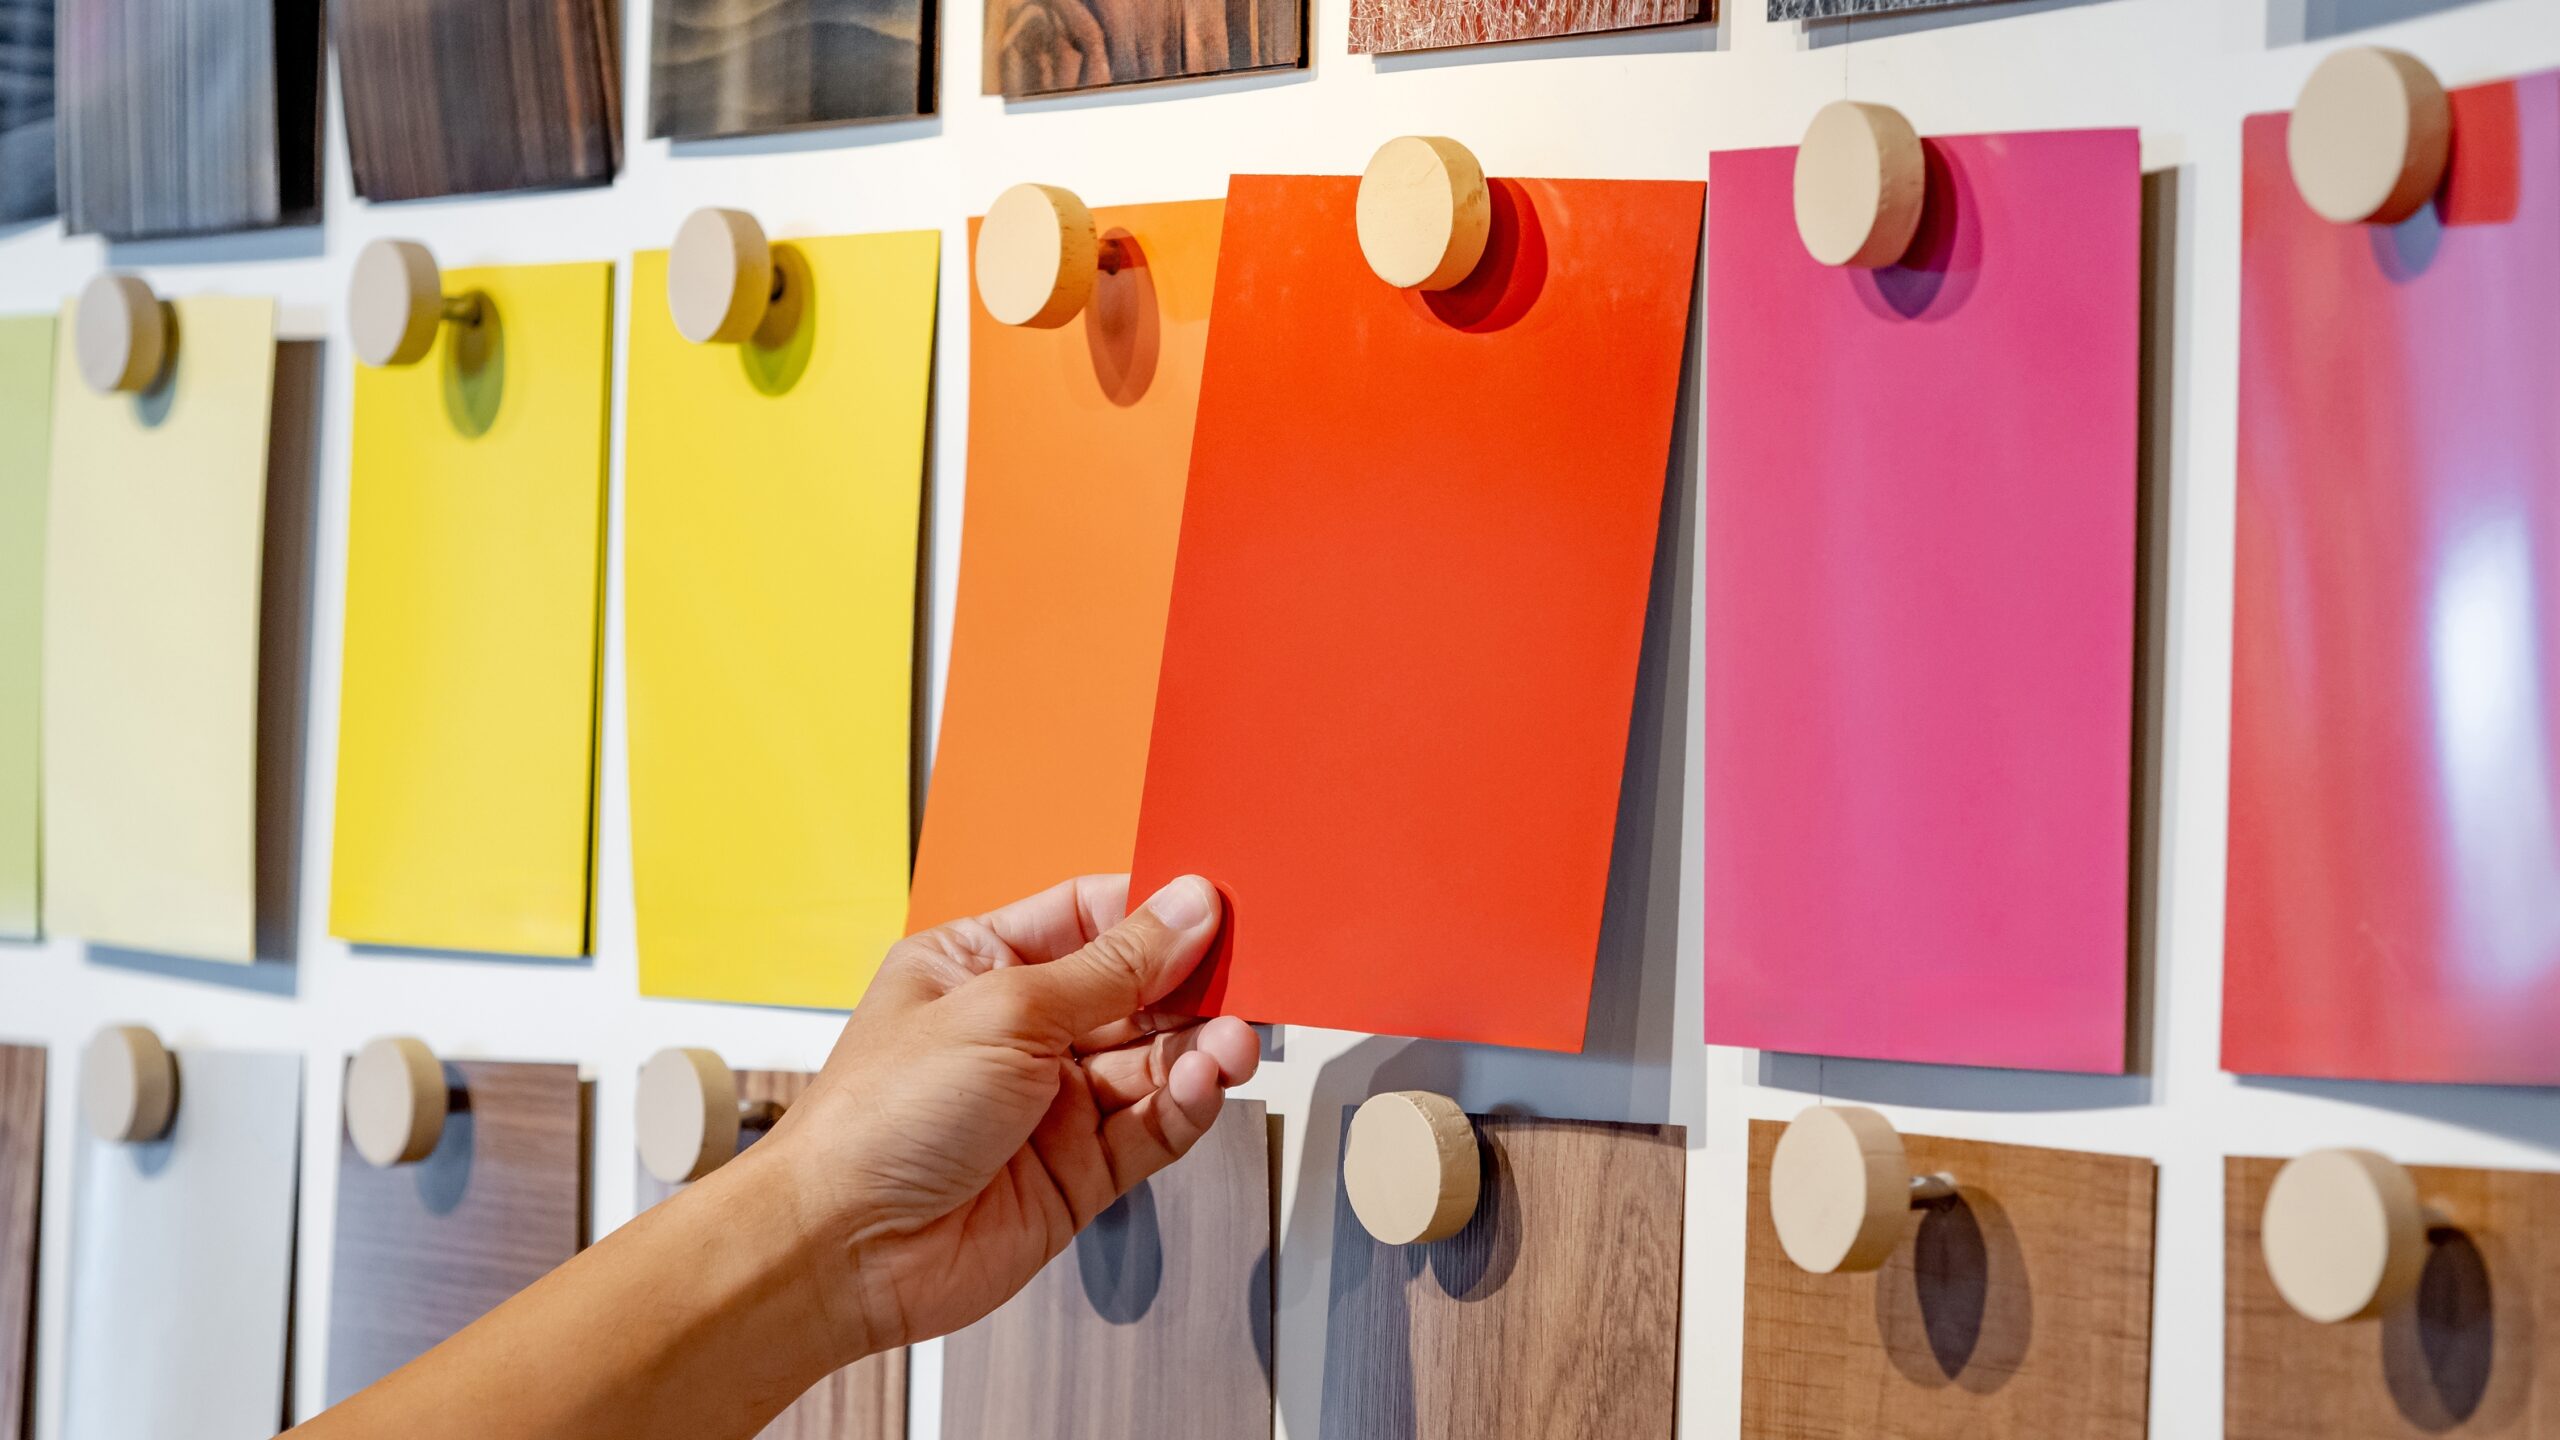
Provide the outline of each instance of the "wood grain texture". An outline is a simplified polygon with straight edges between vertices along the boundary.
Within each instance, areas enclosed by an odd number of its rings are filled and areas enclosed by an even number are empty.
[[[2284,1162],[2277,1158],[2231,1157],[2225,1161],[2225,1433],[2229,1440],[2409,1440],[2447,1435],[2469,1440],[2516,1440],[2560,1434],[2560,1391],[2551,1378],[2560,1328],[2560,1173],[2411,1166],[2422,1204],[2449,1223],[2432,1231],[2427,1265],[2414,1301],[2379,1320],[2320,1325],[2295,1313],[2275,1290],[2259,1246],[2259,1225],[2268,1189]]]
[[[2138,1158],[1905,1135],[1913,1173],[1949,1173],[1959,1186],[1955,1203],[1915,1212],[1911,1232],[1883,1269],[1867,1274],[1810,1275],[1786,1258],[1770,1215],[1769,1166],[1784,1124],[1757,1120],[1751,1126],[1744,1317],[1743,1436],[1760,1440],[2140,1440],[2146,1433],[2156,1166]]]
[[[56,86],[63,124],[61,193],[68,230],[119,239],[253,229],[315,217],[320,191],[321,0],[59,0]]]
[[[468,1109],[449,1114],[437,1150],[420,1163],[377,1170],[358,1155],[342,1121],[327,1376],[328,1403],[334,1404],[413,1359],[575,1254],[586,1240],[588,1099],[573,1065],[464,1061],[445,1064],[446,1079],[468,1091]]]
[[[620,70],[613,0],[345,0],[332,16],[356,192],[377,201],[606,183],[620,161]]]
[[[651,136],[689,140],[930,114],[935,109],[936,0],[665,0],[655,6],[651,58]]]
[[[1353,0],[1349,44],[1352,53],[1394,53],[1682,24],[1714,17],[1713,0]]]
[[[760,1432],[760,1440],[902,1440],[907,1432],[908,1351],[903,1348],[866,1358],[829,1376],[800,1397]],[[803,1071],[740,1070],[735,1072],[740,1100],[789,1103],[797,1099],[815,1077]],[[642,1208],[658,1203],[684,1187],[661,1182],[634,1159],[636,1194]],[[741,1130],[739,1149],[742,1153],[757,1137],[757,1132]]]
[[[985,0],[983,92],[1014,98],[1250,70],[1301,67],[1304,62],[1306,17],[1303,0]]]
[[[1502,1115],[1473,1117],[1484,1158],[1479,1206],[1467,1228],[1447,1240],[1400,1247],[1382,1246],[1359,1225],[1337,1180],[1321,1435],[1327,1440],[1472,1440],[1487,1436],[1640,1439],[1671,1436],[1675,1413],[1685,1172],[1683,1127],[1627,1125]]]
[[[54,0],[0,0],[0,225],[53,215],[56,207],[55,36]]]
[[[1841,19],[1860,15],[1883,14],[1924,9],[1950,8],[1963,5],[1983,3],[1983,0],[1768,0],[1766,17],[1772,21]]]
[[[941,1435],[953,1440],[1265,1440],[1272,1430],[1270,1269],[1277,1131],[1261,1102],[1229,1101],[1219,1122],[1189,1155],[1139,1187],[1099,1218],[1003,1308],[945,1341]]]
[[[39,1046],[0,1046],[0,1440],[21,1440],[31,1431],[33,1327],[43,1146],[46,1051]]]

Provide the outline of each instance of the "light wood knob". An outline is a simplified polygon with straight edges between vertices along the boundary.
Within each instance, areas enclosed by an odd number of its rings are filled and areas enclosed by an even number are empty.
[[[345,1113],[349,1134],[362,1158],[378,1168],[424,1160],[439,1144],[450,1100],[441,1063],[425,1043],[410,1036],[386,1036],[369,1041],[356,1055],[346,1075]]]
[[[426,247],[408,240],[376,239],[360,250],[351,275],[348,294],[348,317],[356,354],[367,365],[377,367],[413,364],[429,353],[446,312],[440,269]]]
[[[78,366],[85,382],[98,394],[147,390],[159,380],[167,360],[169,320],[165,308],[147,282],[128,274],[100,273],[84,287],[76,311],[74,343]]]
[[[1101,244],[1093,213],[1073,191],[1058,187],[1024,182],[1002,192],[981,222],[975,255],[976,284],[981,302],[999,323],[1045,329],[1064,326],[1087,306],[1096,288]]]
[[[1381,1243],[1396,1245],[1434,1241],[1458,1234],[1472,1218],[1479,1200],[1481,1162],[1472,1124],[1454,1100],[1429,1091],[1404,1091],[1373,1095],[1354,1112],[1341,1161],[1350,1204],[1365,1229]]]
[[[1921,141],[1908,120],[1892,107],[1841,100],[1825,106],[1812,120],[1798,149],[1793,177],[1794,205],[1799,234],[1808,251],[1823,265],[1868,268],[1891,266],[1908,252],[1922,216],[1926,191],[1926,160]]]
[[[636,1097],[637,1144],[642,1164],[657,1180],[670,1185],[688,1182],[707,1175],[735,1155],[742,1123],[735,1074],[716,1052],[705,1048],[673,1047],[659,1051],[642,1067]]]
[[[1360,181],[1355,214],[1358,239],[1366,262],[1383,281],[1402,290],[1442,291],[1458,285],[1472,274],[1485,252],[1491,229],[1491,197],[1483,171],[1472,151],[1453,138],[1433,136],[1405,136],[1388,141],[1374,154]]]
[[[104,1027],[89,1044],[83,1055],[81,1102],[87,1125],[98,1138],[111,1142],[155,1141],[167,1133],[174,1115],[177,1079],[175,1060],[153,1030],[136,1024]]]
[[[2398,50],[2367,46],[2342,49],[2325,58],[2301,90],[2287,130],[2291,170],[2303,199],[2316,213],[2336,223],[2398,223],[2416,213],[2437,192],[2449,163],[2452,127],[2450,103],[2442,84],[2422,62]]]
[[[2286,1302],[2307,1318],[2325,1324],[2378,1317],[2415,1292],[2427,1259],[2426,1216],[2413,1177],[2402,1166],[2371,1150],[2339,1148],[2313,1151],[2291,1160],[2279,1171],[2268,1192],[2261,1220],[2261,1247],[2271,1279]]]
[[[708,207],[695,210],[681,226],[669,251],[667,267],[667,302],[678,332],[693,343],[742,343],[754,337],[774,295],[775,269],[771,248],[762,228],[752,216],[737,210]]]
[[[1864,1272],[1880,1268],[1901,1244],[1912,1208],[1954,1196],[1956,1184],[1945,1175],[1913,1176],[1901,1136],[1883,1115],[1867,1107],[1815,1105],[1801,1112],[1783,1133],[1772,1160],[1769,1178],[1771,1214],[1783,1248],[1794,1264],[1811,1273]]]

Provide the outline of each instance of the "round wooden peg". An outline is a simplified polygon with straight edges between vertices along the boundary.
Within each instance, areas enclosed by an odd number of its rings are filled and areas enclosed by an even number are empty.
[[[1382,280],[1402,290],[1442,291],[1457,286],[1473,273],[1486,250],[1491,228],[1491,195],[1481,166],[1468,147],[1446,136],[1405,136],[1388,141],[1374,154],[1361,179],[1355,209],[1357,237],[1367,263]]]
[[[641,1069],[636,1097],[637,1146],[644,1168],[661,1182],[674,1185],[702,1178],[734,1156],[743,1124],[735,1074],[715,1051],[696,1047],[673,1047],[657,1051]]]
[[[2379,1317],[2415,1292],[2427,1261],[2427,1217],[2412,1176],[2402,1166],[2369,1149],[2336,1148],[2308,1152],[2289,1161],[2278,1173],[2267,1194],[2261,1220],[2261,1247],[2270,1276],[2285,1301],[2304,1317],[2323,1324]]]
[[[104,1027],[91,1041],[83,1055],[81,1102],[87,1125],[98,1138],[115,1143],[157,1140],[167,1133],[174,1115],[178,1077],[174,1058],[151,1029],[137,1024]]]
[[[1897,263],[1909,250],[1921,219],[1926,193],[1926,159],[1921,141],[1907,118],[1890,106],[1840,100],[1822,108],[1811,122],[1798,149],[1793,176],[1794,211],[1801,240],[1816,260],[1827,266],[1879,268]]]
[[[2317,67],[2301,91],[2287,126],[2289,161],[2298,190],[2313,211],[2334,222],[2395,224],[2408,218],[2432,198],[2444,178],[2451,154],[2452,110],[2443,86],[2425,64],[2399,50],[2359,45],[2333,52]]]
[[[367,365],[377,367],[411,365],[429,354],[443,320],[470,323],[478,318],[478,302],[473,297],[445,297],[438,263],[423,245],[407,240],[375,239],[360,251],[351,274],[348,295],[349,323],[357,356]]]
[[[1472,1124],[1454,1100],[1428,1091],[1406,1091],[1377,1094],[1359,1106],[1349,1128],[1341,1163],[1350,1204],[1365,1229],[1381,1243],[1397,1245],[1441,1240],[1459,1233],[1474,1215],[1479,1199],[1481,1162]]]
[[[1022,182],[1001,193],[981,222],[975,255],[976,286],[981,301],[1000,324],[1053,329],[1065,325],[1085,308],[1095,291],[1102,247],[1093,213],[1073,191],[1054,186]]]
[[[169,322],[166,308],[144,280],[127,274],[100,273],[84,287],[75,312],[74,348],[81,375],[92,390],[102,394],[148,390],[159,380],[167,362]]]
[[[424,1160],[439,1144],[451,1098],[441,1062],[423,1041],[404,1035],[372,1039],[357,1053],[346,1074],[345,1113],[349,1135],[362,1158],[378,1168]]]
[[[1900,1135],[1883,1115],[1867,1107],[1816,1105],[1802,1111],[1783,1133],[1772,1160],[1769,1179],[1771,1213],[1784,1251],[1801,1268],[1811,1273],[1862,1272],[1880,1268],[1902,1243],[1911,1209],[1955,1195],[1954,1181],[1943,1175],[1913,1176]]]
[[[777,294],[777,273],[770,244],[755,218],[738,210],[707,207],[695,210],[681,225],[668,254],[666,277],[668,306],[678,331],[691,343],[741,343],[754,338]]]

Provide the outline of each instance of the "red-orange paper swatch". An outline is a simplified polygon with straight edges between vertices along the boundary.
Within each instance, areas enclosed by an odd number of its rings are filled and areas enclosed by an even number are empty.
[[[1696,267],[1703,186],[1695,182],[1495,181],[1495,237],[1474,278],[1435,297],[1394,291],[1367,269],[1354,234],[1355,179],[1239,176],[1232,180],[1134,864],[1133,895],[1190,871],[1210,876],[1230,898],[1221,947],[1171,1004],[1197,1013],[1559,1050],[1582,1045]]]
[[[1002,325],[971,294],[969,461],[962,558],[946,693],[908,914],[909,931],[987,911],[1078,874],[1123,872],[1130,864],[1214,281],[1223,201],[1210,200],[1096,209],[1099,229],[1136,249],[1139,263],[1102,276],[1087,310],[1063,327],[1045,330]]]

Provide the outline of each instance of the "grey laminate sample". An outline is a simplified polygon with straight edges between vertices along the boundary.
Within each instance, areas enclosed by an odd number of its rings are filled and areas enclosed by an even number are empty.
[[[53,0],[0,0],[0,225],[53,215],[56,207],[55,183],[54,56],[55,13]]]

